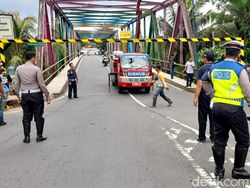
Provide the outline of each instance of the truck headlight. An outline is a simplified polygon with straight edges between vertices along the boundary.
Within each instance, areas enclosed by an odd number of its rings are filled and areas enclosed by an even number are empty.
[[[125,77],[121,77],[123,78],[120,78],[120,82],[129,82],[129,79]]]

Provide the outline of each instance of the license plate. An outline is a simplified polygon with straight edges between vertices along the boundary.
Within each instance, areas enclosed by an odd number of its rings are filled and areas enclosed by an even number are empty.
[[[142,85],[140,84],[142,83],[132,83],[132,86],[137,86],[137,87]]]

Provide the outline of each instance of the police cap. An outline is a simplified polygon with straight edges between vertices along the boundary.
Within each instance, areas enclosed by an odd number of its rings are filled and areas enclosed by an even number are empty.
[[[236,49],[244,49],[244,45],[240,42],[235,40],[232,40],[232,41],[225,43],[225,47],[227,48]]]

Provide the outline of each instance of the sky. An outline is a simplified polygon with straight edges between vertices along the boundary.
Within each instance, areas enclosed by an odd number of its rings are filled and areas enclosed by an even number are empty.
[[[0,0],[1,1],[0,5],[0,9],[6,11],[6,12],[11,11],[18,11],[20,13],[21,17],[22,18],[23,18],[27,16],[33,16],[38,17],[38,14],[39,0]]]

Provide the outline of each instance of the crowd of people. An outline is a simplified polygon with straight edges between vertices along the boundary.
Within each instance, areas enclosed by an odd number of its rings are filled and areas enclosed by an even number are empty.
[[[0,126],[3,126],[7,124],[8,123],[4,121],[4,118],[3,113],[4,109],[9,109],[9,107],[7,103],[9,94],[10,94],[10,85],[12,84],[12,80],[11,76],[7,73],[7,71],[3,66],[3,62],[0,61],[0,94],[1,92],[0,101]]]

